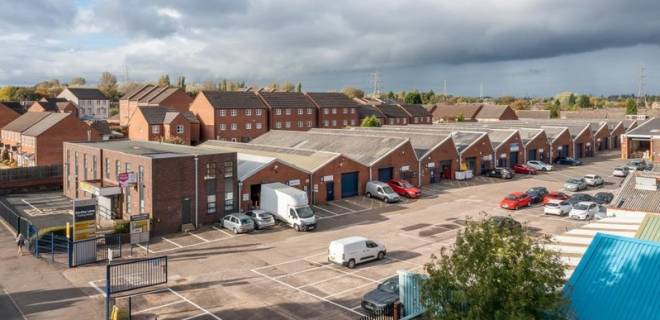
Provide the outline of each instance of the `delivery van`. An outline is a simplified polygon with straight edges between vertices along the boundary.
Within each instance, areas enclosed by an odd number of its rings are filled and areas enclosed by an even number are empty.
[[[380,260],[384,258],[386,254],[386,248],[381,244],[363,237],[357,236],[353,236],[333,241],[330,243],[328,251],[328,261],[345,266],[349,268],[354,268],[357,264],[375,260]]]
[[[310,207],[308,201],[307,192],[279,183],[261,184],[260,203],[261,209],[271,214],[277,219],[287,224],[292,227],[297,231],[307,231],[317,229],[317,220],[314,213]]]

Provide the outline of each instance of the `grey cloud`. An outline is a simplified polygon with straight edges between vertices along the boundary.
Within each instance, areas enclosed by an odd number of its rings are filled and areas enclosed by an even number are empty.
[[[71,26],[77,11],[73,1],[69,0],[58,1],[54,0],[31,0],[9,1],[0,1],[0,28],[4,33],[11,32],[31,33],[35,31],[44,31],[48,30],[53,31]]]

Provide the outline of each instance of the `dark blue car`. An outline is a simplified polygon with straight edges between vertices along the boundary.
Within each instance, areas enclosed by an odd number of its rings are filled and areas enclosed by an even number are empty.
[[[583,162],[580,160],[569,157],[564,157],[566,158],[559,158],[554,162],[561,165],[578,166],[583,165]]]

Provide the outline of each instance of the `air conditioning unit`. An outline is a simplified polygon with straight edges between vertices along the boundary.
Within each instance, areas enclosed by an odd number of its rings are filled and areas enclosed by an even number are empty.
[[[658,184],[656,177],[642,176],[636,176],[635,178],[636,180],[635,189],[639,190],[654,191],[659,191]]]

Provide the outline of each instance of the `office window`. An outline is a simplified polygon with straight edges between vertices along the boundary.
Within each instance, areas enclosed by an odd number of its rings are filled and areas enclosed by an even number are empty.
[[[287,115],[291,115],[291,109],[290,108],[286,108],[285,110],[285,114]]]
[[[225,178],[229,178],[233,177],[233,162],[231,161],[228,161],[224,162],[224,176]]]
[[[335,127],[337,126],[337,124],[336,120],[332,120],[332,126]]]
[[[225,131],[226,129],[226,124],[222,123],[223,124],[219,124],[219,130],[221,131]]]
[[[159,134],[160,132],[160,126],[158,125],[152,125],[151,128],[152,134]]]
[[[282,128],[282,123],[278,121],[277,123],[276,121],[276,128],[278,129]]]
[[[337,109],[336,108],[332,108],[332,114],[336,114],[337,113]]]
[[[92,158],[92,167],[93,179],[96,180],[97,178],[97,159],[95,155],[93,155]]]
[[[347,120],[343,120],[343,126],[347,126],[348,125],[348,121]]]
[[[245,109],[244,111],[244,115],[247,116],[251,116],[252,114],[252,109]]]
[[[291,123],[292,122],[288,121],[285,123],[285,127],[287,128],[291,128]]]
[[[222,117],[226,116],[226,110],[222,109],[220,110],[218,110],[218,116]]]
[[[245,129],[247,130],[251,130],[252,128],[252,124],[250,123],[245,123]]]
[[[342,112],[343,114],[347,114],[348,112],[348,108],[342,108]]]
[[[261,116],[263,111],[262,109],[256,109],[255,111],[255,115],[257,116]]]
[[[303,128],[303,121],[298,121],[297,126],[298,124],[298,128]]]
[[[328,127],[329,125],[329,120],[324,120],[323,123],[324,127]]]
[[[233,192],[225,192],[225,207],[224,205],[225,212],[228,212],[233,210]]]
[[[351,125],[354,126],[356,125],[356,120],[354,119],[351,120]]]
[[[208,194],[207,197],[207,212],[208,214],[212,214],[216,213],[216,195],[214,194]]]
[[[328,115],[329,113],[329,109],[326,108],[324,109],[323,110],[324,115]]]
[[[237,110],[235,109],[231,109],[231,116],[233,117],[237,116]]]
[[[304,113],[304,109],[301,108],[297,109],[298,116],[299,115],[303,115]]]
[[[176,133],[179,134],[183,134],[184,132],[184,126],[182,125],[177,125],[176,129]]]
[[[262,123],[258,122],[256,124],[256,129],[258,130],[262,129]]]
[[[109,158],[106,157],[105,160],[105,177],[108,178],[110,177],[110,170],[109,166],[110,166]]]
[[[206,170],[205,179],[215,179],[216,177],[216,163],[212,162],[206,164]]]
[[[118,177],[120,173],[121,164],[119,160],[116,160],[115,163],[115,179],[118,180]]]
[[[237,130],[237,125],[236,123],[232,123],[231,126],[231,130],[233,131]]]
[[[307,123],[307,127],[311,128],[312,126],[312,121],[308,120]]]
[[[275,108],[275,113],[276,115],[280,115],[282,114],[282,110],[278,108],[276,110]]]
[[[87,177],[87,154],[83,154],[83,178],[86,182],[88,180]]]

